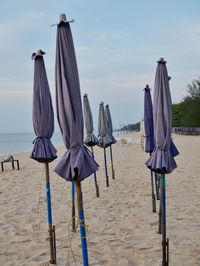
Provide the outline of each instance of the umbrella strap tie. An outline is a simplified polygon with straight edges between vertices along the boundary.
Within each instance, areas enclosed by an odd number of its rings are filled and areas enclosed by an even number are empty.
[[[77,146],[73,148],[69,148],[68,151],[73,151],[79,149],[85,148],[89,153],[92,157],[92,152],[88,149],[86,145],[82,144],[82,145]]]
[[[38,137],[37,137],[33,140],[33,144],[34,144],[36,140],[40,139],[44,141],[44,139],[49,139],[51,138],[40,136]]]
[[[86,230],[87,233],[88,231],[88,227],[90,226],[85,224],[85,219],[80,219],[79,217],[78,222],[79,220],[79,225],[80,227],[84,227]],[[86,236],[82,236],[81,238],[86,238]]]

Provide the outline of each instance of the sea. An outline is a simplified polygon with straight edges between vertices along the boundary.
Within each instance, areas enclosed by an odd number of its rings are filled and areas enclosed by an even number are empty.
[[[18,153],[22,152],[31,151],[33,147],[33,142],[36,137],[37,136],[33,133],[0,133],[0,155],[5,155]],[[59,146],[63,145],[62,137],[60,133],[59,132],[55,132],[53,135],[52,139],[51,139],[54,146]]]
[[[34,133],[0,133],[0,153],[1,157],[3,155],[14,154],[22,152],[28,152],[32,150],[33,146],[33,142],[36,137]],[[63,142],[62,137],[60,132],[54,132],[53,136],[51,140],[54,146],[57,147],[63,145]],[[94,133],[97,137],[98,134],[96,130],[95,129]],[[114,132],[113,135],[116,136],[116,132]]]

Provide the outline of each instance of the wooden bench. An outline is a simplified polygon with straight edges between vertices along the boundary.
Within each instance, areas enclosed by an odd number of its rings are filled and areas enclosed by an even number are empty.
[[[15,161],[17,165],[17,169],[20,170],[19,167],[19,160],[13,159],[15,160],[6,161],[8,160],[1,161],[1,168],[3,173],[4,171],[4,163],[12,163],[12,167],[14,171],[15,168],[15,163],[14,165]]]

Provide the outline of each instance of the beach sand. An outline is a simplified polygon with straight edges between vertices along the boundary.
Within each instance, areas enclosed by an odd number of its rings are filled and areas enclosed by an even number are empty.
[[[90,265],[127,266],[154,266],[161,265],[162,258],[161,243],[161,235],[157,235],[157,224],[158,218],[157,214],[152,213],[151,198],[150,173],[144,164],[149,156],[141,149],[140,140],[140,133],[119,136],[130,141],[123,141],[113,146],[114,162],[116,179],[112,180],[110,161],[108,166],[110,182],[110,188],[106,187],[105,175],[103,164],[103,150],[95,147],[94,151],[100,167],[97,176],[100,189],[100,198],[96,198],[93,177],[87,178],[82,184],[87,231],[88,249]],[[47,219],[44,166],[29,158],[29,152],[15,155],[20,162],[20,171],[12,169],[11,164],[5,164],[5,171],[0,173],[0,266],[30,266],[35,265],[42,266],[49,265],[49,249]],[[174,135],[174,140],[181,154],[176,159],[178,167],[174,172],[166,177],[167,189],[167,235],[170,241],[170,266],[191,266],[200,265],[200,213],[199,209],[200,195],[200,136],[188,136]],[[79,231],[71,233],[71,184],[55,174],[53,169],[58,160],[57,158],[50,166],[51,189],[53,213],[53,223],[56,227],[57,249],[57,265],[63,266],[68,265],[82,265]],[[61,147],[58,151],[59,158],[66,149]],[[109,157],[109,149],[107,153]]]

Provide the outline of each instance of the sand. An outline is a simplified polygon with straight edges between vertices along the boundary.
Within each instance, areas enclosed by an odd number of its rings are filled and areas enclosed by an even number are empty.
[[[90,265],[127,266],[154,266],[161,265],[161,235],[157,235],[157,214],[152,213],[151,200],[150,174],[144,163],[148,157],[141,148],[139,132],[119,137],[130,141],[120,141],[113,148],[116,179],[112,181],[110,162],[109,167],[110,187],[106,189],[106,184],[103,163],[103,151],[99,148],[95,148],[96,159],[100,166],[97,176],[100,189],[100,198],[96,197],[92,176],[82,182],[88,241],[88,249]],[[5,164],[5,171],[0,173],[0,266],[30,266],[35,265],[42,266],[49,265],[49,249],[47,225],[47,215],[45,195],[45,181],[44,166],[28,158],[30,153],[15,154],[15,158],[20,160],[20,171],[12,169],[10,164]],[[200,136],[186,136],[174,135],[174,140],[180,152],[176,160],[179,167],[172,174],[167,176],[167,235],[170,240],[170,266],[191,266],[200,265],[200,213],[199,208],[200,192]],[[53,217],[53,222],[56,227],[57,249],[57,265],[63,266],[70,265],[82,265],[79,231],[71,233],[71,185],[53,172],[53,168],[58,160],[56,160],[50,164],[50,171]],[[59,158],[63,153],[65,149],[61,147],[58,152]]]

